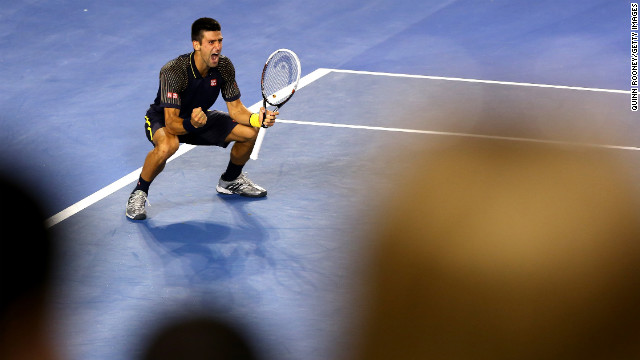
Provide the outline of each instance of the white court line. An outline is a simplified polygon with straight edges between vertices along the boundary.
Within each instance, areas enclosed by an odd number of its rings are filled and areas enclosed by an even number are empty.
[[[603,89],[523,83],[471,79],[417,75],[347,70],[319,68],[304,77],[300,81],[298,89],[307,85],[332,72],[367,75],[424,79],[453,81],[505,85],[563,89],[629,94],[631,91]],[[53,226],[84,209],[137,180],[142,168],[134,171],[47,219],[45,223],[47,227]],[[555,143],[552,141],[502,137],[455,133],[450,133],[392,128],[371,127],[363,126],[322,123],[304,122],[278,119],[278,121],[284,123],[351,128],[376,130],[458,136],[493,139]],[[261,129],[251,156],[254,160],[258,158],[258,154],[266,132],[265,129]],[[182,144],[179,149],[169,160],[170,161],[193,149],[194,145]],[[597,145],[579,144],[581,145],[592,146],[604,148],[630,150],[640,150],[639,148],[608,145]],[[263,102],[259,102],[249,107],[250,111],[257,112]]]
[[[141,167],[136,170],[94,193],[54,215],[46,220],[45,224],[47,228],[53,226],[71,216],[95,203],[126,186],[129,184],[138,180],[142,167]],[[171,161],[189,151],[195,147],[194,145],[182,144],[176,152],[167,162]]]
[[[529,138],[512,137],[489,135],[483,135],[466,133],[448,132],[422,130],[398,128],[393,128],[370,126],[342,124],[288,120],[278,119],[278,123],[284,123],[302,125],[318,126],[344,128],[370,130],[394,132],[412,133],[447,136],[452,136],[472,138],[496,140],[528,142],[550,144],[579,146],[588,147],[610,149],[623,150],[640,151],[640,147],[623,146],[600,144],[594,144],[574,142],[550,140],[545,140]]]
[[[315,81],[333,71],[329,69],[319,68],[304,77],[300,80],[297,88],[298,90]],[[249,159],[257,160],[263,141],[264,137],[266,134],[266,128],[260,128],[257,139]],[[249,109],[253,112],[257,112],[261,106],[259,102],[257,107],[253,109]]]
[[[505,85],[516,86],[533,87],[548,88],[584,91],[603,92],[627,94],[631,94],[631,90],[620,90],[595,88],[579,87],[555,85],[528,83],[509,82],[503,81],[484,80],[460,78],[419,75],[402,74],[378,72],[348,70],[330,69],[333,72],[340,73],[357,74],[378,76],[412,78],[421,79],[440,80],[464,82],[490,84]]]
[[[560,89],[569,90],[586,91],[612,93],[628,94],[632,91],[581,87],[541,84],[499,81],[472,79],[448,77],[391,73],[364,71],[333,69],[319,68],[311,74],[307,75],[309,77],[308,82],[302,85],[303,80],[302,78],[300,88],[310,83],[331,72],[338,73],[356,74],[377,76],[396,77],[420,79],[439,80],[463,82],[502,85],[532,87]],[[250,157],[253,160],[257,160],[267,129],[261,129]]]

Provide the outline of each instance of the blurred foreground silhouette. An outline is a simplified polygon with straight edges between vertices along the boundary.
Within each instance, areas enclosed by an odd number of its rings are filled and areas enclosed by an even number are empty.
[[[425,165],[397,181],[393,196],[380,206],[380,228],[374,229],[374,256],[366,273],[363,300],[366,306],[363,331],[356,346],[354,359],[448,359],[640,359],[640,228],[637,189],[616,152],[585,147],[535,144],[506,141],[467,140],[448,143],[424,155],[415,155],[416,162]]]
[[[16,180],[3,174],[0,177],[0,197],[5,207],[0,221],[3,234],[0,238],[0,360],[21,360],[28,359],[49,360],[59,358],[54,349],[53,336],[51,332],[51,316],[50,305],[53,273],[55,268],[56,249],[52,238],[45,226],[45,217],[42,203]]]

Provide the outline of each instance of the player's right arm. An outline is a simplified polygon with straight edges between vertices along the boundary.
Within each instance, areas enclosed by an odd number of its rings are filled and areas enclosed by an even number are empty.
[[[181,109],[165,107],[164,109],[165,121],[165,126],[169,132],[175,135],[180,135],[187,134],[193,128],[198,128],[203,126],[206,124],[207,118],[206,114],[203,112],[201,108],[194,108],[190,119],[184,119],[179,116],[180,110]]]
[[[170,61],[164,65],[160,72],[160,104],[164,106],[165,126],[166,130],[175,135],[183,135],[205,125],[207,119],[206,115],[201,108],[192,109],[191,118],[185,119],[180,117],[181,100],[180,95],[188,84],[188,76],[187,69],[190,64],[190,57],[185,55]]]

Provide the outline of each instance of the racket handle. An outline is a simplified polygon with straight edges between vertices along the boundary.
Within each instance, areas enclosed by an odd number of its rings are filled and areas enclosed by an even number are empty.
[[[263,116],[263,120],[261,126],[261,127],[266,129],[267,127],[266,125],[265,127],[264,121],[266,117],[266,112],[267,106],[266,101],[267,100],[263,99],[263,107],[265,112],[264,112]]]

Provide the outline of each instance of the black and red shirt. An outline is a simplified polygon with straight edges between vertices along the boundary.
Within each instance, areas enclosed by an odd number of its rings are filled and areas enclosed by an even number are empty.
[[[227,103],[239,99],[241,95],[235,79],[235,69],[231,61],[225,56],[221,55],[217,67],[211,68],[206,76],[201,75],[195,65],[194,52],[177,57],[165,64],[160,71],[159,77],[160,81],[158,92],[153,104],[151,104],[149,110],[164,118],[164,107],[176,108],[180,109],[180,117],[184,119],[190,118],[193,109],[200,107],[206,112],[216,101],[220,93]]]

